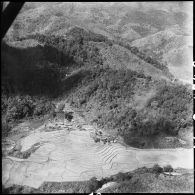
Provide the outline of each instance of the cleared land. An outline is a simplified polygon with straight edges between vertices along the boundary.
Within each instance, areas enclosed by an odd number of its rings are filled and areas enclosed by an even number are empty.
[[[36,129],[30,132],[28,136],[21,138],[16,145],[20,153],[28,151],[37,144],[38,148],[32,152],[28,158],[17,158],[12,155],[4,155],[2,162],[2,168],[3,172],[2,177],[2,181],[5,188],[15,185],[29,186],[35,188],[39,188],[43,182],[54,182],[77,181],[86,181],[93,177],[97,177],[99,179],[113,175],[119,172],[127,172],[143,166],[150,167],[157,163],[163,166],[169,164],[171,164],[174,169],[179,167],[189,169],[193,169],[193,149],[184,149],[180,148],[176,149],[137,149],[130,147],[126,147],[118,143],[105,144],[101,143],[95,143],[90,134],[95,131],[94,127],[89,125],[80,117],[75,114],[73,122],[67,122],[63,125],[59,122],[54,122],[48,123],[46,127],[43,125]],[[10,147],[6,146],[9,151]]]

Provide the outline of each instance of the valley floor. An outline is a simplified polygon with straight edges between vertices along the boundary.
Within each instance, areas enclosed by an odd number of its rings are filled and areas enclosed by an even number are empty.
[[[19,138],[20,132],[25,133],[25,123],[19,125],[13,130],[17,131],[17,142],[14,141],[14,135],[3,142],[3,152],[4,156],[2,160],[2,178],[3,186],[6,188],[10,187],[14,185],[27,186],[37,189],[45,182],[71,182],[86,181],[93,177],[99,179],[111,176],[120,172],[128,172],[144,166],[147,167],[151,167],[156,163],[162,166],[169,164],[174,168],[178,168],[193,169],[193,149],[186,149],[182,148],[172,149],[138,149],[125,146],[120,143],[115,143],[105,144],[101,142],[95,143],[91,135],[97,130],[92,126],[87,124],[84,119],[74,112],[74,119],[70,122],[66,121],[63,125],[62,122],[46,122],[40,126],[28,132],[28,127],[27,130],[27,135],[24,135]],[[72,108],[65,107],[66,110]]]

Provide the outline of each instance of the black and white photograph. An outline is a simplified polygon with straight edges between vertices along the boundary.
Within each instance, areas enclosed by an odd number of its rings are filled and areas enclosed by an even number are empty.
[[[193,1],[135,1],[113,2],[1,2],[1,131],[2,165],[1,169],[2,181],[2,194],[77,193],[82,193],[91,195],[109,193],[194,193],[194,135],[193,90],[194,86],[193,59]]]

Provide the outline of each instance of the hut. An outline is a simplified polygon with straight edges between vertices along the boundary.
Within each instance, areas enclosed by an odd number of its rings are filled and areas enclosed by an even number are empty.
[[[65,114],[62,110],[61,112],[57,112],[56,115],[56,121],[61,122],[64,126],[65,118]]]

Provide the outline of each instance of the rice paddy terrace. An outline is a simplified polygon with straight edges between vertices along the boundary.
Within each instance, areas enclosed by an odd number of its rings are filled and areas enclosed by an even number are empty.
[[[2,183],[6,188],[12,186],[13,184],[24,185],[36,188],[39,188],[43,182],[48,182],[83,181],[88,180],[92,177],[97,177],[98,179],[110,176],[119,172],[127,172],[143,166],[150,167],[157,163],[164,166],[164,165],[171,164],[174,169],[179,167],[193,169],[193,149],[186,149],[182,148],[174,149],[138,149],[125,146],[119,143],[107,143],[105,144],[101,142],[95,143],[91,135],[96,130],[93,126],[86,124],[83,118],[74,113],[74,117],[72,121],[65,121],[63,124],[59,121],[52,121],[37,128],[31,131],[26,135],[15,142],[10,138],[9,142],[3,146],[3,151],[6,151],[2,160]],[[13,149],[20,155],[14,155]],[[23,155],[27,153],[29,155]]]

